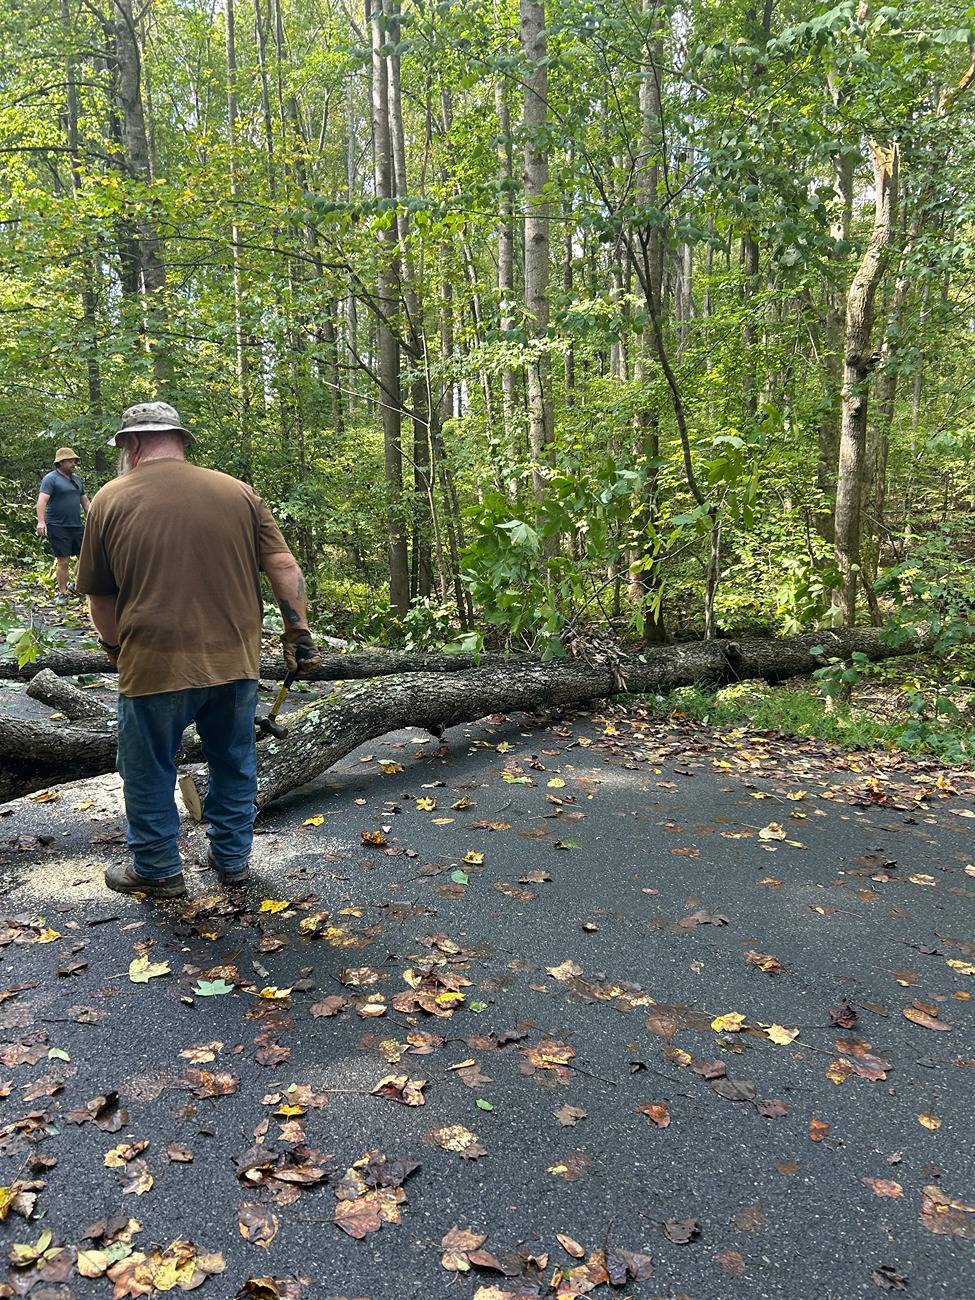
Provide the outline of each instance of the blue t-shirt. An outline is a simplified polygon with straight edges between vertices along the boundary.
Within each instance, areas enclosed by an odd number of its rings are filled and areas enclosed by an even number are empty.
[[[40,492],[48,494],[50,498],[46,507],[46,522],[48,526],[64,528],[82,528],[81,507],[81,499],[84,494],[84,486],[79,476],[75,474],[67,476],[57,470],[52,470],[44,476],[40,486]]]

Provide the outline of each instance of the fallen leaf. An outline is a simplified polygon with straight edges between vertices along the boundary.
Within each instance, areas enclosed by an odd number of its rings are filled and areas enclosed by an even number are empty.
[[[975,1206],[969,1205],[952,1200],[945,1195],[940,1188],[932,1184],[924,1187],[921,1194],[922,1198],[920,1216],[920,1222],[928,1231],[940,1235],[948,1235],[962,1239],[975,1239]]]
[[[711,1021],[711,1028],[716,1032],[723,1033],[733,1033],[740,1032],[745,1026],[745,1018],[741,1013],[733,1012],[718,1016]]]
[[[267,1248],[278,1232],[279,1220],[269,1206],[252,1203],[242,1203],[239,1208],[239,1229],[241,1237],[257,1246]]]
[[[871,1177],[863,1177],[862,1182],[872,1190],[878,1197],[887,1198],[896,1198],[903,1196],[903,1187],[895,1181]]]
[[[461,1229],[455,1225],[441,1239],[441,1264],[445,1270],[453,1272],[469,1272],[471,1267],[469,1256],[471,1252],[476,1251],[483,1245],[486,1239],[486,1234],[475,1233],[469,1229]]]
[[[480,1146],[478,1136],[460,1124],[453,1124],[430,1130],[426,1137],[444,1150],[455,1152],[465,1159],[476,1159],[488,1153]]]
[[[903,1016],[913,1023],[931,1030],[946,1032],[951,1031],[951,1026],[916,1006],[912,1006],[901,1009]]]
[[[650,1120],[659,1128],[667,1128],[671,1122],[671,1117],[668,1106],[664,1103],[642,1103],[635,1107],[636,1111]]]
[[[830,1127],[827,1122],[812,1117],[809,1122],[809,1127],[808,1132],[810,1140],[814,1142],[821,1142],[828,1135]]]
[[[922,1126],[931,1131],[937,1131],[941,1126],[941,1119],[935,1116],[927,1113],[918,1114],[918,1121]]]
[[[749,950],[745,955],[746,961],[764,972],[774,974],[782,973],[785,969],[778,958],[771,954],[759,952],[754,950]]]
[[[765,1035],[771,1041],[779,1045],[787,1045],[794,1041],[799,1033],[799,1028],[787,1028],[778,1024],[774,1024],[764,1028]]]
[[[569,1255],[577,1259],[581,1259],[585,1257],[585,1249],[574,1239],[564,1234],[556,1233],[556,1238]]]
[[[157,963],[151,963],[147,956],[143,954],[131,962],[128,969],[129,980],[136,983],[146,983],[149,979],[169,974],[171,970],[169,962],[165,961]]]
[[[386,1097],[405,1105],[413,1107],[424,1105],[426,1101],[421,1090],[427,1086],[428,1081],[424,1079],[412,1079],[405,1075],[386,1075],[371,1089],[371,1094]]]
[[[554,1116],[562,1127],[574,1126],[580,1119],[587,1117],[587,1112],[583,1109],[573,1106],[564,1103],[559,1109],[553,1112]]]
[[[701,1233],[698,1221],[693,1218],[683,1220],[670,1220],[663,1223],[661,1229],[665,1237],[675,1244],[686,1244],[700,1237]]]
[[[906,1276],[900,1273],[891,1266],[883,1265],[872,1271],[871,1280],[882,1290],[903,1290],[907,1288],[908,1280]]]

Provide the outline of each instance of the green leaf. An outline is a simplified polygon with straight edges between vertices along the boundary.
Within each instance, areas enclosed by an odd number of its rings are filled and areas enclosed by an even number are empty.
[[[477,1097],[475,1105],[481,1110],[486,1111],[494,1111],[494,1106],[485,1099]]]
[[[70,1055],[62,1049],[58,1048],[51,1048],[48,1053],[48,1059],[53,1059],[65,1061],[70,1061],[71,1059]]]
[[[468,874],[460,870],[456,870],[451,873],[451,880],[455,883],[465,885],[469,883],[469,878]]]
[[[468,1002],[468,1008],[475,1013],[480,1013],[487,1009],[489,1004],[479,1000]]]
[[[198,996],[204,997],[224,995],[233,992],[234,986],[221,978],[213,981],[200,980],[192,987],[192,992]]]

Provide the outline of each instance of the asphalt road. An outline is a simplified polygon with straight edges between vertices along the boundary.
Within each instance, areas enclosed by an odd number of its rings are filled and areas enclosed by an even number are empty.
[[[191,901],[159,907],[106,893],[99,874],[120,848],[117,792],[110,777],[83,799],[67,786],[53,802],[19,801],[0,822],[3,890],[0,960],[0,1183],[27,1187],[0,1227],[5,1245],[35,1243],[46,1228],[64,1249],[44,1266],[1,1267],[11,1291],[43,1299],[113,1295],[112,1281],[77,1274],[105,1263],[84,1233],[97,1219],[134,1217],[141,1226],[117,1247],[115,1295],[141,1295],[131,1249],[169,1286],[158,1251],[181,1239],[223,1257],[224,1271],[202,1281],[201,1296],[299,1294],[321,1300],[501,1297],[558,1294],[706,1300],[866,1296],[961,1297],[975,1293],[975,1163],[972,1152],[975,847],[972,776],[747,733],[721,735],[616,710],[544,725],[501,719],[449,732],[443,744],[412,732],[384,738],[265,818],[247,891],[221,895],[208,872],[190,869]],[[513,1272],[445,1270],[440,1241],[456,1225]],[[606,1247],[653,1256],[653,1276],[610,1287],[597,1254]],[[369,1094],[387,1074],[427,1081],[421,1106]],[[396,1220],[355,1240],[334,1222],[340,1203],[354,1224],[376,1211]],[[477,1137],[466,1158],[428,1136],[454,1124]],[[170,970],[141,984],[129,980],[129,963],[143,957]],[[556,1233],[582,1244],[591,1273],[585,1284]],[[67,1114],[116,1091],[120,1100],[78,1125]],[[372,1150],[390,1158],[358,1181],[344,1171]],[[265,1248],[241,1235],[240,1205],[253,1233],[275,1234]],[[420,1164],[396,1189],[395,1159]],[[240,1291],[249,1276],[280,1279],[273,1287]],[[222,978],[232,991],[200,996]]]

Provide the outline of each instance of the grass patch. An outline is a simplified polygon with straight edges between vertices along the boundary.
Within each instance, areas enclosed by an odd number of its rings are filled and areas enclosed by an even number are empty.
[[[857,704],[856,691],[850,703],[830,706],[818,688],[807,684],[770,686],[749,682],[716,690],[698,687],[682,687],[662,696],[641,697],[642,704],[661,716],[685,717],[709,726],[743,726],[821,740],[849,748],[902,750],[908,753],[935,754],[947,763],[970,763],[975,755],[975,732],[970,725],[943,723],[920,738],[910,724],[901,692],[893,690],[889,694],[900,697],[899,707],[886,693],[879,699],[875,682],[863,693],[870,698],[865,708]]]

